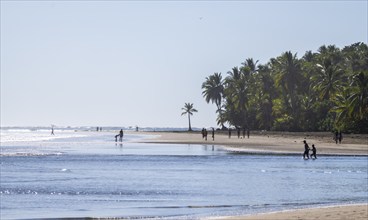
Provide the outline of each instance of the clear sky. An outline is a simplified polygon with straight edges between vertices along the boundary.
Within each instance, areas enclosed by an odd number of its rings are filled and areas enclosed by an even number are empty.
[[[198,112],[192,118],[192,127],[207,127],[216,126],[215,105],[206,103],[202,96],[201,85],[206,77],[216,72],[221,72],[224,78],[232,67],[239,66],[247,58],[253,58],[263,64],[282,53],[289,50],[301,57],[307,50],[316,51],[320,46],[333,44],[341,48],[356,42],[368,42],[367,17],[368,5],[366,1],[181,1],[7,1],[1,0],[1,126],[48,126],[52,124],[63,126],[97,126],[186,127],[188,123],[187,116],[180,116],[185,102],[193,103]]]

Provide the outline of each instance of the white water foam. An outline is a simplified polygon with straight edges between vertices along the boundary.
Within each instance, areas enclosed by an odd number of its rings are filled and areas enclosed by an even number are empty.
[[[59,130],[54,132],[58,135],[51,135],[51,131],[32,131],[25,129],[12,129],[10,130],[1,130],[0,135],[0,143],[3,144],[7,144],[21,142],[30,142],[47,141],[64,138],[69,138],[84,137],[88,136],[87,134],[75,133],[77,132],[69,131],[65,131]]]

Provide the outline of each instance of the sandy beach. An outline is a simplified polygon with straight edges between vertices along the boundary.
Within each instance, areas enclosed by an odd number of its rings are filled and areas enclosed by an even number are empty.
[[[229,138],[227,132],[215,132],[215,140],[212,141],[211,132],[208,133],[207,141],[203,139],[200,132],[138,132],[142,134],[153,135],[152,138],[148,138],[139,142],[150,143],[195,144],[206,145],[217,145],[224,146],[227,150],[231,151],[248,153],[281,154],[298,154],[302,155],[304,148],[303,140],[306,140],[310,147],[315,144],[317,151],[317,155],[361,155],[368,156],[368,134],[345,134],[341,144],[335,144],[332,133],[326,133],[318,132],[314,133],[280,132],[267,133],[263,132],[251,133],[249,138],[237,137],[236,132],[233,132],[231,138]]]
[[[333,206],[316,208],[312,208],[293,210],[277,212],[268,213],[246,216],[224,217],[217,217],[206,219],[209,220],[290,220],[319,220],[317,219],[324,220],[364,220],[368,219],[368,204],[361,204],[357,205],[353,205]]]

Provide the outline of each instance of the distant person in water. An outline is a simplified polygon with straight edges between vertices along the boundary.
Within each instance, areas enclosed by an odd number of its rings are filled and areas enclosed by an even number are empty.
[[[122,142],[124,134],[123,135],[123,130],[121,129],[119,133],[119,141]]]
[[[310,156],[310,158],[314,157],[314,159],[317,159],[316,155],[316,151],[317,151],[314,144],[312,144],[312,152],[313,152]]]
[[[51,131],[51,135],[56,135],[54,133],[54,129],[52,125]]]
[[[343,138],[342,133],[340,130],[338,140],[339,140],[339,144],[341,144]]]
[[[309,151],[310,149],[306,141],[307,140],[302,141],[304,142],[304,146],[305,150],[303,156],[304,159],[309,159]]]

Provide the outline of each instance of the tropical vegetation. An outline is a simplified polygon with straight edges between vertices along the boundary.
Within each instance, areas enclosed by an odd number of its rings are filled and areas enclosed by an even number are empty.
[[[287,51],[275,58],[271,58],[266,64],[260,64],[252,58],[248,58],[238,67],[233,67],[224,78],[221,73],[216,72],[206,78],[202,85],[202,94],[207,103],[214,103],[217,107],[217,124],[225,129],[225,125],[256,130],[299,131],[324,131],[341,130],[348,132],[368,133],[368,48],[366,43],[358,42],[340,49],[334,45],[322,46],[316,52],[308,51],[300,58],[294,53]]]

